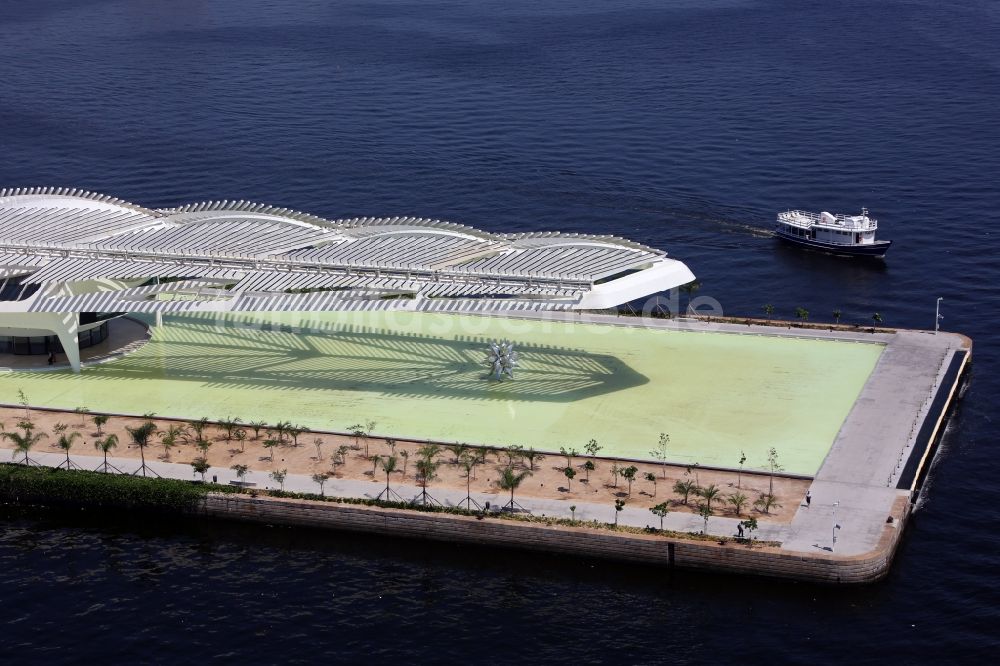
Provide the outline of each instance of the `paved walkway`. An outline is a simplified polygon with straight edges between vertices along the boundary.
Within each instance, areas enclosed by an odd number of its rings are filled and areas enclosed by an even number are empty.
[[[385,483],[331,477],[325,484],[324,493],[329,496],[359,498],[376,498],[385,488]],[[570,501],[520,497],[515,494],[515,501],[536,516],[571,518]],[[575,519],[587,521],[614,522],[614,505],[576,502]],[[201,479],[188,464],[172,463],[155,460],[147,462],[147,466],[163,477],[185,480]],[[702,532],[704,521],[695,514],[675,512],[667,515],[664,521],[664,528],[685,532]],[[619,516],[619,524],[637,527],[659,526],[659,518],[646,509],[626,507]],[[284,486],[285,491],[319,493],[319,487],[308,474],[288,474]],[[432,486],[428,486],[428,494],[446,506],[458,506],[466,497],[465,491]],[[713,517],[709,519],[708,533],[720,536],[735,536],[738,520],[734,518]],[[787,533],[787,525],[761,523],[756,535],[759,539],[781,541]],[[65,463],[65,455],[61,453],[32,452],[29,457],[43,466],[55,467]],[[268,472],[252,470],[244,479],[263,489],[278,489],[278,484],[271,479]],[[93,470],[103,463],[103,456],[70,454],[71,461],[81,468]],[[207,479],[217,478],[219,484],[227,484],[238,479],[234,471],[228,468],[212,467],[206,474]],[[495,494],[472,493],[472,497],[482,505],[488,502],[493,506],[506,504],[509,500],[509,493]],[[109,463],[126,473],[132,473],[140,467],[139,460],[131,458],[109,457]],[[407,501],[420,495],[421,488],[411,484],[393,483],[390,487]],[[10,459],[14,451],[0,447],[0,460]]]
[[[107,338],[98,344],[80,350],[81,361],[84,367],[119,358],[140,348],[148,342],[151,336],[148,328],[139,321],[126,317],[109,320],[109,333]],[[46,354],[34,355],[0,354],[0,371],[40,371],[65,370],[71,367],[65,360],[65,354],[57,354],[57,362],[49,366]]]

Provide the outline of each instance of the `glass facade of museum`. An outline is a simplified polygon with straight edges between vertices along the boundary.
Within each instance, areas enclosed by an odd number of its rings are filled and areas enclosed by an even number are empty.
[[[63,349],[58,337],[54,335],[46,336],[0,336],[0,353],[11,353],[21,355],[44,354],[51,352],[62,353]],[[103,321],[99,326],[78,332],[79,349],[88,348],[105,340],[108,335],[108,321]]]

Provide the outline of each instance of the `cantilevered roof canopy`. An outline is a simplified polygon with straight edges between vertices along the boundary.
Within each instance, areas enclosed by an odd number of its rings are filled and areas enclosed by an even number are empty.
[[[695,277],[683,263],[666,257],[666,252],[616,237],[547,232],[511,235],[495,234],[452,223],[415,217],[327,219],[286,209],[240,201],[209,202],[172,209],[148,209],[107,196],[63,188],[0,189],[0,279],[42,287],[23,300],[0,302],[0,311],[60,312],[99,311],[263,311],[387,309],[470,312],[593,309],[611,307],[688,283]]]

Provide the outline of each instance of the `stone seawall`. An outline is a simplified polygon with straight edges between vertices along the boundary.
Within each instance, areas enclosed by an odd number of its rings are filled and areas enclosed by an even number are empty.
[[[656,535],[634,534],[594,528],[555,526],[488,517],[483,519],[467,516],[316,501],[212,493],[204,501],[198,513],[211,517],[250,522],[369,533],[401,538],[410,538],[539,551],[689,569],[776,577],[814,583],[859,584],[875,582],[887,573],[910,510],[910,504],[902,497],[893,508],[894,525],[886,525],[877,549],[862,556],[842,557],[817,549],[816,553],[791,552],[772,547],[756,547],[752,550],[740,543],[671,539]]]

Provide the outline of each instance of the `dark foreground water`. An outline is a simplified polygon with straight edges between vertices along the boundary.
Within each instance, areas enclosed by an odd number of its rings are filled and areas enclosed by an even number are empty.
[[[546,228],[620,234],[666,249],[689,264],[727,313],[757,313],[769,301],[785,316],[801,305],[822,321],[839,307],[848,321],[865,321],[877,310],[889,325],[931,327],[935,297],[944,295],[945,326],[976,340],[974,381],[947,434],[941,458],[888,581],[872,588],[847,591],[335,535],[211,525],[177,526],[29,512],[4,513],[0,527],[0,661],[78,662],[107,656],[116,661],[463,661],[781,662],[964,661],[992,656],[1000,643],[1000,549],[994,408],[1000,393],[996,345],[1000,131],[1000,4],[985,0],[961,2],[485,1],[0,0],[0,186],[70,185],[159,206],[212,198],[260,200],[330,216],[422,214],[504,231]],[[897,243],[884,266],[830,258],[779,247],[766,231],[776,211],[791,207],[852,212],[865,204]]]

